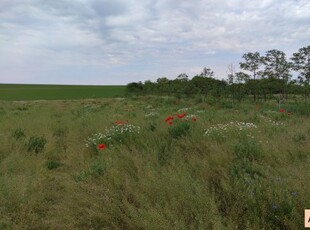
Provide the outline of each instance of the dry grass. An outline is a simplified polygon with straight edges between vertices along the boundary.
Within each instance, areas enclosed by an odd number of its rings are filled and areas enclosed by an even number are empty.
[[[309,116],[294,113],[290,116],[278,113],[276,104],[262,105],[258,111],[254,105],[244,103],[231,108],[220,105],[197,104],[191,100],[175,101],[171,99],[147,98],[119,100],[109,99],[100,100],[19,102],[0,102],[0,229],[255,229],[301,229],[303,222],[303,210],[310,207],[308,188],[310,172],[309,166],[310,120]],[[122,143],[114,143],[101,152],[85,147],[85,138],[112,126],[115,120],[126,120],[130,123],[141,127],[141,133],[124,139]],[[169,134],[168,127],[164,120],[169,115],[176,115],[181,108],[187,108],[187,114],[196,114],[197,122],[190,122],[190,131],[175,139]],[[219,123],[224,124],[232,121],[242,121],[255,124],[257,128],[241,130],[235,127],[227,130],[218,130],[216,134],[209,136],[203,136],[206,129]],[[26,150],[31,136],[43,137],[48,141],[42,150],[37,153]],[[18,129],[24,133],[19,139],[12,134]],[[144,116],[152,111],[156,111],[152,117]],[[270,119],[280,124],[270,123]]]

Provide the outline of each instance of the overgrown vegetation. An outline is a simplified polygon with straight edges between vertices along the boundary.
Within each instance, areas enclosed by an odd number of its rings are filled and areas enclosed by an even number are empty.
[[[176,96],[167,97],[153,96],[143,96],[120,100],[112,99],[104,99],[72,101],[47,101],[11,102],[0,101],[0,107],[4,112],[0,118],[0,229],[40,229],[44,226],[51,229],[303,229],[305,209],[310,207],[309,181],[310,115],[302,100],[289,97],[282,106],[280,112],[277,99],[262,103],[252,104],[252,98],[232,105],[229,98],[222,98],[215,100],[211,97],[202,98],[198,95],[189,99]]]

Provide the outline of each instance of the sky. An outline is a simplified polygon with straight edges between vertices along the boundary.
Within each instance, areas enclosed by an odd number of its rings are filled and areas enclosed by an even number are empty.
[[[174,80],[180,73],[185,73],[191,78],[200,73],[204,67],[211,68],[215,73],[217,79],[227,79],[228,65],[233,64],[238,72],[243,53],[259,51],[264,56],[267,50],[276,49],[286,52],[288,58],[300,48],[310,45],[310,0],[304,0],[0,0],[0,83],[55,84],[108,85],[124,85],[128,83],[148,80],[155,81],[162,76]]]

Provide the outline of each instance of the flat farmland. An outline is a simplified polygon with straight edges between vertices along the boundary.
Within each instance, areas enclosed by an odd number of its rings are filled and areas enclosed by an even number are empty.
[[[8,100],[12,101],[17,100],[50,100],[73,99],[101,98],[121,97],[125,96],[126,86],[90,86],[68,85],[44,85],[10,84],[0,84],[0,100]]]

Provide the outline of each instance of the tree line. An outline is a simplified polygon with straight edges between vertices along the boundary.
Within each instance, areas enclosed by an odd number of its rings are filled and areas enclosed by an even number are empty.
[[[275,97],[279,102],[287,99],[289,95],[294,94],[303,95],[305,100],[309,97],[310,87],[310,46],[301,48],[288,59],[284,52],[276,49],[267,51],[264,56],[257,52],[253,52],[245,53],[242,57],[243,61],[239,63],[240,69],[243,71],[236,72],[234,64],[230,64],[227,68],[227,74],[226,79],[219,80],[214,77],[214,73],[210,68],[204,67],[201,73],[190,79],[186,73],[179,74],[173,81],[165,77],[158,78],[155,83],[149,80],[143,82],[132,82],[127,85],[127,91],[130,93],[148,95],[146,94],[175,96],[179,97],[186,96],[200,95],[207,99],[208,96],[219,97],[229,97],[233,101],[240,101],[245,98],[252,97],[254,101],[261,100],[267,100]],[[297,78],[292,79],[292,71],[296,72]]]

